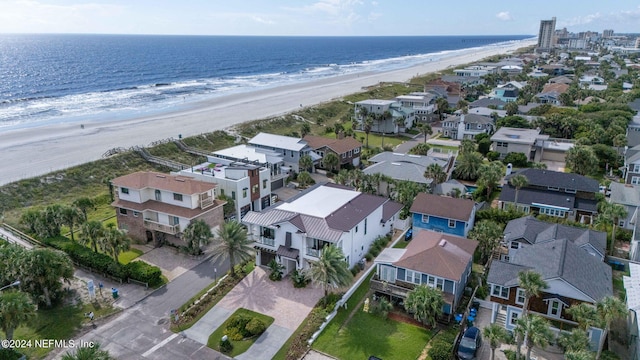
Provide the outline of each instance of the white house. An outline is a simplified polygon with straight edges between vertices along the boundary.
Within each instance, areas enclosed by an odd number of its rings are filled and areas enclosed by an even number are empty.
[[[383,197],[358,192],[344,186],[333,184],[317,185],[284,203],[261,212],[249,212],[242,221],[248,228],[249,237],[254,240],[257,254],[256,264],[267,266],[274,258],[285,267],[285,273],[309,267],[309,261],[318,260],[324,246],[334,244],[342,250],[350,267],[355,266],[364,256],[375,239],[392,231],[393,221],[398,218],[402,205]]]

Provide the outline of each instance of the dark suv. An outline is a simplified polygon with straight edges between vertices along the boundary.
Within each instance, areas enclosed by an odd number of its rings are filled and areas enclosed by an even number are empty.
[[[468,360],[475,359],[478,351],[480,349],[482,341],[480,331],[477,327],[470,327],[466,329],[461,339],[459,344],[457,353],[458,359],[463,360]]]

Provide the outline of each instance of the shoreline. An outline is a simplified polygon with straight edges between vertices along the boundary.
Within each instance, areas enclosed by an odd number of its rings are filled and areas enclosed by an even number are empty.
[[[301,83],[222,96],[181,106],[179,110],[170,110],[157,114],[122,120],[85,122],[83,129],[76,123],[65,123],[11,130],[0,133],[0,163],[4,164],[0,176],[0,186],[11,182],[34,177],[100,159],[103,153],[117,147],[145,146],[154,141],[181,135],[185,137],[226,129],[240,123],[284,115],[304,107],[312,106],[351,94],[363,91],[363,88],[385,82],[405,82],[416,76],[436,72],[455,66],[480,60],[487,57],[506,53],[536,43],[530,40],[524,40],[505,47],[484,49],[392,71],[349,74]]]

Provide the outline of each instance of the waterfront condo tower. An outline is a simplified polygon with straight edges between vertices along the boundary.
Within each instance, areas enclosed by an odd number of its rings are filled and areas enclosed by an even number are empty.
[[[553,48],[553,37],[555,32],[556,18],[554,17],[550,20],[541,20],[539,33],[538,38],[537,51],[548,51]]]

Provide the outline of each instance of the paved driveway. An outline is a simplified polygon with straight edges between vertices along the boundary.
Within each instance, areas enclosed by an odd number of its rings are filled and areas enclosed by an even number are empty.
[[[275,282],[268,279],[268,275],[264,269],[258,267],[232,290],[210,311],[193,326],[184,332],[187,337],[206,345],[210,334],[216,329],[234,312],[239,308],[243,308],[274,317],[274,322],[256,341],[249,350],[235,358],[240,359],[265,359],[272,358],[303,321],[323,295],[323,289],[310,287],[302,289],[294,288],[290,279],[286,277],[283,281]]]

